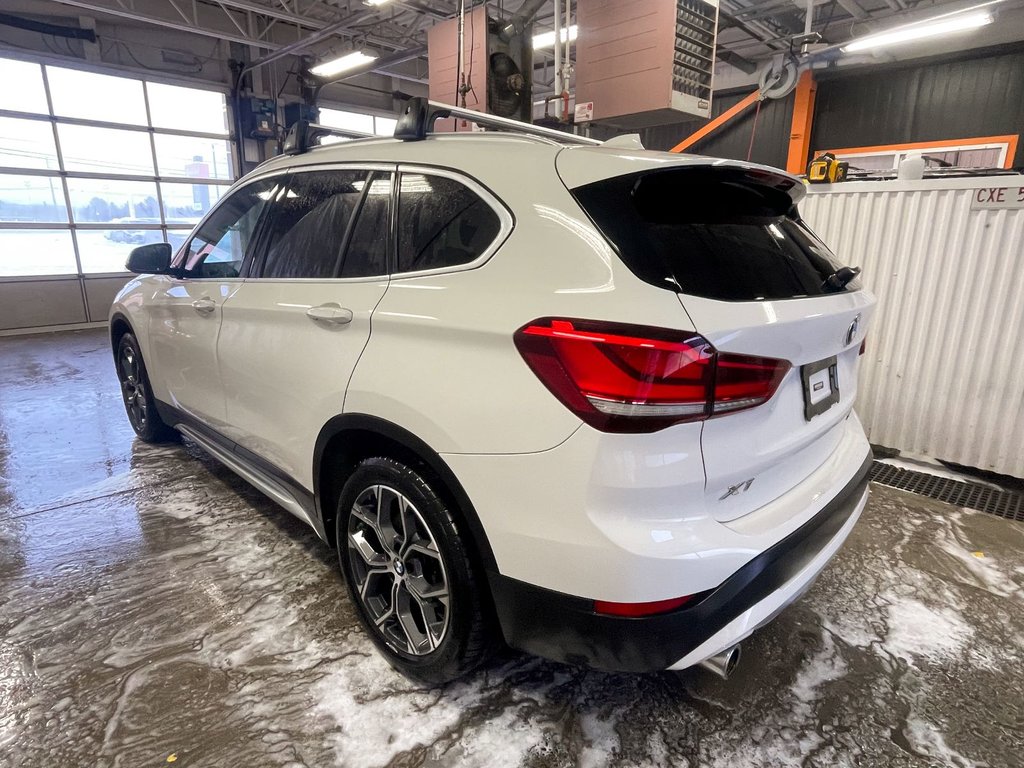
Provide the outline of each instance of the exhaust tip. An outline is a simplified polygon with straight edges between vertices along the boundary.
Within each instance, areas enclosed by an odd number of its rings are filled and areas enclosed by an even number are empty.
[[[715,674],[724,680],[729,679],[739,662],[741,654],[740,645],[738,644],[724,651],[698,663],[699,666]]]

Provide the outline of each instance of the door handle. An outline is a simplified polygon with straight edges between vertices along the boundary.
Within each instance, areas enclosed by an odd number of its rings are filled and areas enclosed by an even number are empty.
[[[329,303],[311,307],[306,310],[306,315],[315,321],[321,322],[334,325],[344,325],[350,323],[353,318],[353,313],[350,309],[344,308],[337,304],[333,303]]]
[[[216,303],[208,297],[203,297],[203,298],[193,301],[191,305],[196,312],[203,315],[207,315],[213,312],[216,308]]]

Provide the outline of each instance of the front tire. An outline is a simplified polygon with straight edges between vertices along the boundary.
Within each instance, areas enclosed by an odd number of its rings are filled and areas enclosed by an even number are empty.
[[[341,491],[336,519],[339,558],[350,596],[365,630],[387,661],[406,676],[430,684],[441,684],[463,676],[485,660],[492,645],[492,633],[483,608],[479,578],[450,512],[425,479],[410,467],[389,458],[370,458],[360,463]]]
[[[116,366],[124,406],[133,430],[142,441],[149,443],[173,442],[180,438],[179,433],[162,421],[157,411],[146,369],[136,338],[130,333],[125,333],[119,340],[117,347]]]

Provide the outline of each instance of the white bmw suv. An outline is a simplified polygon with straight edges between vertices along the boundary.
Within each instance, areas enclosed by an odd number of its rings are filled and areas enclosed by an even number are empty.
[[[547,658],[631,673],[703,665],[728,672],[740,642],[804,592],[848,536],[866,502],[870,449],[854,410],[858,360],[875,300],[798,217],[803,183],[777,170],[745,163],[644,151],[617,139],[598,147],[526,133],[409,134],[396,138],[349,141],[276,157],[234,185],[174,255],[165,243],[139,247],[128,264],[138,275],[117,296],[110,315],[111,340],[128,416],[140,439],[159,442],[183,433],[312,527],[338,553],[349,593],[369,636],[396,669],[429,683],[450,680],[474,668],[499,641]]]

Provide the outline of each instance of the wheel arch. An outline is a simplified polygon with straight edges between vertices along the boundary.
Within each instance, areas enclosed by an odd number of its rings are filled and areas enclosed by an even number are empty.
[[[382,455],[402,461],[425,474],[439,486],[435,489],[447,504],[462,530],[467,532],[471,551],[485,572],[498,573],[494,555],[476,510],[457,477],[440,455],[419,438],[407,430],[382,418],[363,414],[346,414],[333,417],[321,430],[315,444],[313,464],[314,495],[318,512],[328,543],[335,547],[335,520],[337,499],[345,482],[358,463],[364,459]]]
[[[137,337],[133,327],[127,317],[122,312],[117,312],[111,316],[109,324],[109,331],[112,350],[116,355],[117,351],[117,346],[122,336],[126,333],[131,333]]]

